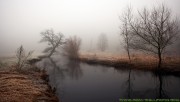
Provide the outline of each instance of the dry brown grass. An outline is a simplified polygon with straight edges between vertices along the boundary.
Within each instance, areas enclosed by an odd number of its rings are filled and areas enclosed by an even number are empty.
[[[147,54],[135,54],[131,56],[131,62],[129,61],[127,56],[126,55],[104,53],[81,53],[80,56],[80,60],[87,62],[93,62],[98,64],[100,61],[100,64],[108,65],[112,65],[116,67],[123,65],[121,64],[126,64],[130,65],[133,69],[148,70],[154,70],[158,67],[157,66],[158,59],[154,56]],[[163,68],[166,70],[176,71],[180,71],[180,58],[178,57],[164,57],[163,60]],[[101,63],[102,62],[104,63]],[[112,63],[114,64],[111,64]]]
[[[16,61],[16,58],[14,57],[0,57],[0,70],[9,70],[12,65],[15,65]]]
[[[16,71],[1,71],[0,74],[0,102],[38,102],[44,100],[44,102],[57,102],[57,98],[53,95],[53,93],[49,91],[49,88],[47,84],[44,80],[41,79],[42,73],[37,73],[35,72],[30,74],[26,74],[20,73]]]
[[[22,70],[17,70],[16,61],[16,57],[0,57],[0,102],[58,102],[58,99],[52,91],[50,87],[46,81],[45,80],[47,76],[46,73],[39,70],[34,65],[26,64]]]

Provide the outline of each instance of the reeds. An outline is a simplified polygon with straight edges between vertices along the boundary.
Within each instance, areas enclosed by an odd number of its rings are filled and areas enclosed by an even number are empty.
[[[104,65],[113,66],[117,68],[128,68],[144,70],[156,70],[158,63],[157,63],[159,59],[154,56],[149,54],[134,54],[131,56],[131,60],[130,62],[127,56],[126,58],[126,55],[103,53],[81,53],[80,56],[80,60],[91,64],[100,64]],[[174,71],[179,71],[180,73],[180,58],[178,57],[164,57],[163,60],[162,68],[163,70]]]

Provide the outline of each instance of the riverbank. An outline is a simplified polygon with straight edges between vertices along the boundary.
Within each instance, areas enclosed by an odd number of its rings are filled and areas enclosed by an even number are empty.
[[[80,61],[91,64],[99,64],[107,66],[112,66],[119,69],[131,69],[129,68],[136,70],[156,71],[157,67],[157,65],[158,59],[152,56],[148,55],[133,55],[131,59],[131,63],[129,60],[126,56],[122,55],[117,55],[102,53],[81,53],[79,58],[80,60]],[[161,71],[162,71],[168,74],[176,74],[180,75],[180,58],[178,57],[164,57]]]
[[[47,77],[46,72],[38,70],[32,63],[32,65],[28,64],[21,70],[17,70],[15,65],[12,63],[14,63],[13,60],[10,64],[9,59],[3,62],[1,60],[0,73],[0,101],[5,102],[45,102],[58,102],[58,98],[57,98],[46,80],[48,76]]]

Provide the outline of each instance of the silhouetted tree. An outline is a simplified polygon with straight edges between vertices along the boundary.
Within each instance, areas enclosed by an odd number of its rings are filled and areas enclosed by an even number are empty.
[[[74,37],[70,37],[67,39],[66,40],[64,47],[63,46],[65,53],[64,51],[65,55],[66,55],[71,59],[77,59],[79,56],[79,52],[81,43],[81,39],[78,37],[76,36],[72,36]]]
[[[172,18],[171,12],[168,8],[163,5],[156,7],[153,9],[149,10],[145,8],[144,9],[143,11],[138,13],[139,15],[139,17],[132,20],[133,19],[128,19],[129,25],[130,25],[133,32],[133,35],[136,37],[133,37],[133,42],[132,47],[139,50],[152,52],[153,53],[157,55],[159,60],[158,63],[158,68],[161,68],[162,60],[162,55],[166,47],[170,45],[174,42],[174,39],[177,35],[179,31],[179,26],[177,20],[177,19]]]
[[[28,58],[32,55],[33,51],[30,51],[26,56],[25,51],[22,45],[17,49],[16,56],[18,61],[17,64],[17,69],[20,70],[21,70],[21,69],[24,65]]]
[[[130,61],[131,61],[130,52],[130,46],[132,42],[131,39],[132,41],[133,36],[132,32],[131,27],[129,24],[128,20],[131,20],[132,18],[132,12],[130,11],[132,11],[130,7],[128,7],[126,12],[125,12],[119,17],[122,23],[122,25],[120,27],[121,32],[120,35],[121,36],[123,37],[124,45],[124,47],[127,53],[129,60]]]
[[[43,32],[41,32],[42,38],[40,42],[47,42],[49,46],[50,47],[48,47],[42,52],[46,53],[49,52],[48,57],[50,57],[55,51],[56,53],[56,47],[57,49],[60,45],[64,44],[63,39],[63,34],[62,33],[58,33],[57,36],[54,32],[53,29],[49,29],[51,30],[47,30]]]
[[[102,33],[101,33],[98,40],[98,44],[97,45],[99,50],[104,51],[107,49],[108,45],[108,40],[106,34]]]

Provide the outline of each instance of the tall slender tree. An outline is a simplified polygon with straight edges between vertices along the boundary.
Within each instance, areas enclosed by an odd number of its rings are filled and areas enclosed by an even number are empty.
[[[122,23],[121,27],[120,25],[121,34],[120,32],[120,37],[123,37],[124,45],[124,47],[127,53],[129,60],[130,61],[131,61],[130,52],[130,46],[132,41],[133,35],[131,30],[131,26],[129,24],[128,20],[130,20],[131,22],[132,16],[132,10],[130,6],[129,7],[128,5],[127,10],[128,11],[124,12],[123,13],[120,17],[119,15],[120,20]]]

